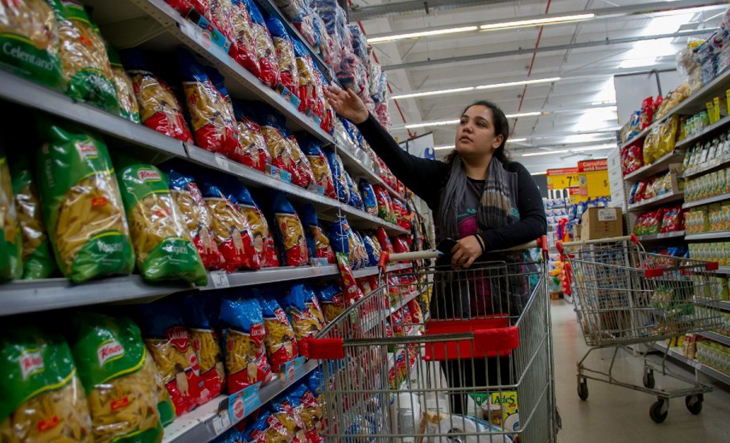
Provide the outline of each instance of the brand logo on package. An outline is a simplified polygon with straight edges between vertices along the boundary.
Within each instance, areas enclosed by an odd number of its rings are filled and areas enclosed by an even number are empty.
[[[138,178],[142,181],[149,181],[147,180],[160,181],[161,177],[158,171],[149,169],[140,169],[138,172]]]
[[[40,352],[36,351],[25,351],[21,356],[19,362],[23,379],[27,379],[30,375],[44,371],[44,364],[43,359]]]
[[[173,346],[180,351],[183,352],[187,350],[189,346],[189,337],[186,329],[180,326],[176,326],[165,331],[165,333],[168,339]]]
[[[251,326],[250,333],[251,340],[258,345],[262,343],[266,333],[264,325],[260,324],[255,324]]]
[[[121,358],[124,354],[124,348],[118,341],[114,340],[109,340],[101,345],[98,349],[97,354],[100,368],[102,367],[108,362]]]
[[[85,140],[87,141],[80,142],[76,145],[79,153],[82,158],[94,158],[98,156],[98,151],[96,145],[90,140]]]

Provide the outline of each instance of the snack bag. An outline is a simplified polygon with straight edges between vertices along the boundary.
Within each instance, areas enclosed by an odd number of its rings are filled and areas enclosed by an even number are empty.
[[[372,236],[366,234],[362,236],[362,238],[364,247],[368,257],[368,262],[367,266],[378,266],[381,254],[380,246],[377,244],[377,240],[374,240]]]
[[[364,297],[364,295],[358,285],[352,273],[347,255],[342,253],[337,253],[336,256],[338,266],[342,280],[343,292],[346,306],[350,306],[359,300]]]
[[[168,182],[171,194],[180,212],[181,218],[187,229],[187,234],[192,240],[206,269],[221,269],[225,263],[224,257],[219,250],[216,241],[212,232],[213,218],[198,187],[192,177],[181,172],[178,168],[166,167]]]
[[[292,443],[294,436],[269,410],[264,410],[258,417],[248,430],[244,434],[245,443]]]
[[[300,217],[305,231],[308,250],[313,257],[326,259],[329,264],[335,264],[335,259],[334,252],[327,237],[319,224],[315,208],[310,204],[305,204],[299,208]]]
[[[252,113],[247,105],[239,101],[233,103],[235,115],[237,122],[242,155],[236,157],[237,161],[247,166],[263,172],[266,170],[266,165],[272,163],[272,159],[265,139],[260,126],[253,118]]]
[[[299,78],[294,50],[292,43],[283,24],[278,18],[272,17],[267,17],[265,22],[273,41],[278,61],[280,78],[279,79],[280,85],[289,90],[292,94],[297,95],[299,92]]]
[[[661,125],[658,145],[657,158],[667,154],[674,150],[678,125],[678,116],[674,115]]]
[[[323,189],[324,195],[333,199],[337,198],[334,187],[332,173],[328,162],[322,150],[318,141],[312,137],[307,135],[302,135],[298,137],[300,146],[302,150],[307,157],[312,170],[314,183]]]
[[[22,239],[22,263],[23,269],[22,278],[29,280],[47,278],[51,276],[57,268],[53,256],[41,209],[41,204],[35,182],[31,172],[27,157],[21,156],[12,163],[12,186]]]
[[[388,197],[388,193],[382,186],[377,185],[373,186],[373,187],[378,205],[378,216],[382,219],[388,221],[392,219],[392,209],[390,205],[390,200]]]
[[[347,185],[350,198],[349,197],[348,205],[364,211],[364,205],[360,194],[357,186],[350,176],[346,170],[343,172]]]
[[[0,281],[5,281],[22,277],[24,268],[23,267],[22,257],[24,252],[24,245],[20,227],[23,228],[22,220],[19,224],[19,215],[16,211],[13,193],[13,186],[7,160],[4,151],[0,150],[0,253]]]
[[[373,188],[366,179],[361,179],[359,183],[359,190],[362,195],[363,204],[365,212],[372,215],[377,216],[378,214],[378,204],[375,193]]]
[[[48,229],[58,266],[64,275],[75,283],[110,275],[131,273],[134,267],[134,257],[121,196],[106,146],[100,139],[72,126],[62,127],[45,120],[39,123],[39,131],[44,143],[36,155],[37,173],[45,223]]]
[[[193,143],[193,138],[183,117],[182,108],[175,95],[168,85],[159,77],[150,70],[141,52],[135,49],[122,51],[121,55],[131,80],[139,108],[140,118],[144,125],[156,131],[184,142]]]
[[[380,227],[376,230],[377,234],[377,238],[379,243],[380,243],[381,249],[391,254],[395,252],[395,250],[384,228]]]
[[[267,221],[261,209],[257,206],[247,188],[236,180],[232,180],[226,191],[236,201],[235,205],[247,222],[251,231],[254,246],[261,263],[261,267],[279,267],[279,262],[275,244]]]
[[[147,281],[183,280],[204,287],[207,283],[207,273],[194,244],[190,239],[184,219],[173,198],[168,187],[168,180],[156,167],[128,158],[122,158],[118,161],[117,175],[120,185],[136,255],[138,270]]]
[[[220,346],[218,337],[211,324],[211,320],[213,313],[209,296],[201,294],[188,294],[183,299],[183,310],[185,325],[188,329],[199,367],[200,380],[204,387],[201,391],[201,403],[206,403],[221,394],[226,380],[223,354]]]
[[[69,346],[61,336],[44,333],[37,327],[18,322],[6,323],[0,337],[0,393],[0,438],[4,442],[32,443],[41,442],[92,442],[91,423],[85,392],[77,373]]]
[[[200,182],[203,197],[212,217],[212,232],[219,249],[225,260],[224,268],[229,272],[239,269],[248,269],[255,270],[260,269],[260,260],[253,243],[251,232],[246,220],[234,206],[233,202],[226,197],[219,188],[209,178],[205,177]]]
[[[325,152],[330,168],[332,172],[334,188],[338,200],[347,204],[350,200],[348,184],[344,174],[345,169],[341,159],[332,149],[326,149]]]
[[[260,77],[260,72],[258,58],[256,54],[254,27],[251,17],[244,0],[232,0],[232,13],[231,22],[233,34],[232,48],[230,52],[236,61],[255,76]]]
[[[264,340],[268,357],[274,372],[279,372],[280,366],[294,359],[299,356],[297,343],[293,329],[284,311],[276,300],[270,297],[264,297],[259,300],[262,308],[264,324],[266,328],[266,333]]]
[[[331,283],[324,286],[319,289],[316,294],[322,308],[323,313],[327,323],[334,321],[346,308],[345,301],[341,289],[336,285]]]
[[[314,336],[323,329],[325,325],[323,316],[313,291],[304,284],[293,284],[289,289],[288,294],[282,300],[282,306],[285,310],[292,325],[296,340],[299,341],[306,337]]]
[[[682,230],[682,211],[681,207],[676,207],[669,209],[664,213],[663,218],[661,224],[660,232],[673,232]]]
[[[259,78],[263,83],[272,88],[277,87],[280,81],[279,66],[277,55],[277,50],[274,44],[270,33],[258,8],[253,0],[242,0],[245,4],[247,10],[251,19],[254,41],[252,47],[255,48],[259,66]]]
[[[120,316],[113,317],[81,310],[73,315],[69,341],[82,384],[87,394],[94,442],[108,443],[120,441],[133,441],[143,443],[157,443],[161,441],[163,430],[157,410],[158,403],[154,362],[149,358],[138,327],[130,319]]]
[[[309,260],[309,255],[303,228],[300,220],[296,212],[291,204],[283,194],[279,192],[274,192],[272,202],[273,214],[276,221],[276,231],[278,242],[281,248],[281,255],[284,266],[302,266],[308,264]]]
[[[119,115],[124,118],[136,123],[141,123],[138,105],[132,82],[123,68],[119,55],[115,49],[107,45],[107,49],[112,71],[112,77],[117,93],[117,100],[119,104]]]
[[[273,379],[264,344],[266,333],[261,305],[257,299],[250,298],[244,299],[232,299],[224,298],[221,303],[220,314],[220,321],[222,325],[225,348],[225,361],[228,374],[228,392],[232,394],[261,381],[263,386]]]
[[[3,13],[0,17],[0,45],[4,50],[0,52],[0,67],[13,73],[59,91],[64,91],[66,87],[59,51],[58,25],[53,10],[45,0],[16,0],[12,2],[3,2]],[[21,58],[16,54],[26,55]]]

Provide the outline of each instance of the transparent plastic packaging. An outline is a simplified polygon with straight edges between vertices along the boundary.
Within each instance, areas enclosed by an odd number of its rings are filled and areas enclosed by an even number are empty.
[[[167,84],[151,72],[140,70],[129,70],[130,75],[139,106],[141,120],[144,125],[161,133],[184,142],[193,142],[192,136],[183,117],[182,109],[177,99]]]

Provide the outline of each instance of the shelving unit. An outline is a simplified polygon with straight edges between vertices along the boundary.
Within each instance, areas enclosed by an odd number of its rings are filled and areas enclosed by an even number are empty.
[[[649,165],[646,165],[624,176],[624,181],[634,182],[642,179],[647,178],[664,171],[668,170],[669,165],[673,163],[681,163],[684,156],[684,152],[676,150],[667,154],[666,154],[658,159],[653,163]]]
[[[711,172],[714,170],[726,165],[730,164],[730,158],[716,158],[700,166],[686,169],[684,172],[684,178],[693,178],[702,175],[707,172]]]
[[[654,348],[662,352],[666,352],[668,356],[669,356],[676,360],[693,368],[697,371],[715,380],[730,386],[730,376],[727,375],[709,366],[703,364],[695,360],[688,359],[679,351],[675,348],[667,348],[666,343],[660,343],[658,342],[654,344]]]
[[[715,239],[723,239],[730,238],[730,231],[719,231],[717,232],[709,232],[690,234],[685,234],[685,240],[690,241],[712,240]]]
[[[647,200],[644,200],[638,203],[628,206],[628,212],[634,212],[643,211],[649,208],[681,200],[685,197],[683,192],[673,192],[667,194],[658,196]]]
[[[730,123],[730,115],[721,119],[715,123],[707,127],[698,133],[692,136],[686,138],[682,140],[676,142],[675,149],[684,149],[689,148],[692,144],[697,142],[725,127]]]
[[[726,193],[706,198],[689,202],[687,202],[682,205],[683,209],[687,209],[690,208],[709,204],[719,202],[730,199],[730,193]]]
[[[676,231],[674,232],[670,232],[638,236],[640,241],[644,242],[667,239],[678,239],[686,236],[685,231]]]
[[[705,331],[698,334],[703,337],[717,342],[730,347],[730,337],[713,332],[709,331]]]

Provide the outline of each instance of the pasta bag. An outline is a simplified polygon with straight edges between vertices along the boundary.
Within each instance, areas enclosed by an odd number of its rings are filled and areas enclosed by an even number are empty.
[[[316,293],[318,300],[320,304],[327,323],[334,321],[346,308],[345,302],[342,291],[336,284],[329,284],[320,288]]]
[[[141,327],[145,345],[154,358],[163,384],[167,390],[174,405],[177,416],[191,411],[204,402],[209,395],[206,385],[201,383],[199,362],[195,352],[189,331],[184,326],[182,310],[178,303],[164,299],[155,302],[139,306],[138,322]]]
[[[345,171],[341,158],[331,149],[326,149],[325,152],[332,174],[335,193],[339,201],[344,203],[349,204],[350,198],[347,180],[344,175]]]
[[[187,17],[187,16],[193,9],[198,12],[201,16],[205,17],[209,17],[209,0],[166,0],[166,2],[180,13],[183,17]]]
[[[294,52],[296,59],[296,64],[298,75],[298,82],[299,88],[297,94],[301,101],[299,110],[302,112],[309,112],[321,118],[321,112],[318,108],[316,95],[317,91],[315,80],[316,73],[314,69],[314,65],[312,59],[307,50],[302,43],[294,39],[292,41]]]
[[[255,76],[260,77],[260,71],[258,59],[256,55],[254,27],[250,14],[244,0],[232,0],[233,12],[231,19],[233,34],[233,40],[232,49],[235,45],[235,51],[232,56],[237,62]]]
[[[58,26],[54,12],[45,0],[16,0],[11,2],[3,2],[2,8],[3,12],[0,16],[0,45],[3,49],[0,53],[0,67],[15,74],[59,91],[65,91],[66,85],[61,66],[61,61],[58,50],[59,43],[58,32]]]
[[[256,109],[258,120],[261,125],[261,129],[269,151],[272,165],[292,175],[292,182],[296,173],[298,178],[297,167],[285,127],[285,120],[283,116],[275,111],[268,108],[263,105],[257,105]]]
[[[292,133],[286,136],[290,146],[290,150],[294,164],[294,173],[292,176],[292,182],[296,185],[301,187],[307,189],[314,180],[312,169],[307,157],[304,154],[299,146],[297,139]]]
[[[288,431],[292,436],[291,443],[308,443],[305,427],[301,417],[301,400],[289,392],[280,395],[272,400],[271,405],[273,411],[273,415]]]
[[[323,431],[322,424],[323,410],[312,392],[303,381],[295,386],[290,395],[303,425],[308,443],[319,443],[325,440],[320,435]]]
[[[22,236],[19,221],[19,215],[16,209],[13,193],[13,189],[10,171],[4,151],[0,150],[0,281],[4,281],[21,278],[23,271],[23,264],[22,260],[23,244]]]
[[[46,0],[54,10],[57,22],[59,39],[59,52],[62,64],[63,75],[68,85],[66,93],[74,100],[90,103],[113,114],[119,114],[119,105],[110,62],[108,56],[105,43],[97,27],[90,19],[79,0]]]
[[[136,123],[141,123],[139,109],[136,96],[134,91],[134,87],[131,80],[125,71],[118,53],[113,47],[107,46],[108,55],[111,65],[114,84],[116,88],[119,105],[119,115],[124,118]]]
[[[261,305],[264,323],[266,332],[264,340],[268,357],[273,371],[278,373],[281,366],[299,356],[298,347],[294,331],[284,311],[276,300],[272,297],[264,297],[259,300]]]
[[[287,295],[282,300],[282,305],[286,312],[291,322],[294,332],[296,340],[299,341],[307,337],[314,336],[322,330],[325,325],[325,321],[314,292],[303,283],[295,284],[290,287]]]
[[[15,322],[11,324],[5,323],[0,336],[0,390],[0,441],[23,443],[61,442],[92,443],[91,420],[83,387],[79,379],[69,346],[62,337],[45,333],[35,326]]]
[[[281,192],[274,192],[272,202],[273,212],[277,228],[276,232],[281,250],[282,261],[285,266],[302,266],[309,264],[309,255],[303,228],[300,220],[296,212],[291,204]]]
[[[248,106],[241,101],[235,101],[233,105],[238,127],[241,149],[232,158],[238,162],[262,172],[266,170],[266,166],[273,163],[261,128],[254,118]]]
[[[335,255],[328,238],[324,233],[323,229],[319,225],[315,208],[310,204],[304,204],[299,209],[300,217],[304,228],[308,251],[313,257],[326,259],[329,264],[335,264]]]
[[[325,196],[335,199],[337,198],[333,182],[332,172],[328,162],[320,146],[319,142],[312,137],[307,135],[302,135],[298,138],[299,145],[304,153],[307,157],[312,170],[314,183],[322,188]]]
[[[244,434],[244,441],[248,443],[293,443],[294,435],[285,427],[283,423],[268,410],[261,412],[256,420]]]
[[[154,365],[157,398],[158,398],[157,408],[160,419],[163,426],[166,426],[174,421],[176,417],[175,407],[168,392],[164,386],[161,375],[154,360],[153,354],[148,353],[147,356],[151,360],[150,364]]]
[[[16,210],[22,237],[22,259],[23,267],[22,278],[29,280],[47,278],[51,276],[57,269],[52,253],[47,231],[44,223],[40,200],[35,180],[31,172],[27,157],[21,156],[12,163],[12,184]]]
[[[242,0],[245,4],[247,10],[251,19],[254,42],[252,46],[255,50],[259,66],[259,78],[263,83],[272,88],[276,88],[280,81],[279,66],[276,47],[275,47],[270,33],[265,24],[262,14],[253,0]]]
[[[218,337],[211,324],[211,319],[213,315],[207,296],[199,294],[188,294],[183,299],[183,311],[186,327],[188,328],[199,367],[200,379],[204,386],[201,392],[201,403],[206,403],[221,394],[226,381],[224,360]]]
[[[362,195],[363,203],[366,212],[371,215],[378,216],[378,205],[377,200],[374,189],[367,180],[363,178],[359,183],[359,190]]]
[[[206,269],[220,269],[225,265],[225,260],[218,247],[212,231],[213,218],[196,183],[191,176],[185,174],[175,167],[167,166],[166,171],[172,196],[175,201],[187,230],[188,235],[192,240]]]
[[[106,146],[100,138],[72,126],[63,127],[44,120],[38,127],[44,143],[37,153],[36,160],[38,185],[43,206],[43,214],[58,266],[64,275],[75,283],[106,276],[131,273],[134,267],[134,257],[121,196]]]
[[[193,242],[191,241],[181,214],[169,190],[167,178],[154,166],[125,157],[119,157],[117,164],[117,175],[128,219],[139,271],[146,280],[155,282],[170,280],[184,280],[204,287],[207,283],[207,274]]]
[[[138,326],[127,317],[106,315],[87,311],[80,311],[72,316],[69,340],[80,379],[87,394],[92,423],[93,443],[107,443],[123,441],[133,441],[141,443],[159,443],[162,438],[163,430],[157,408],[158,401],[154,362],[148,356]]]
[[[349,197],[348,205],[354,207],[363,211],[365,210],[362,198],[357,187],[347,171],[343,169],[343,174],[345,178],[347,185],[350,198]]]
[[[220,322],[223,329],[223,335],[225,354],[225,362],[228,375],[228,392],[232,394],[259,382],[266,386],[273,378],[266,352],[264,341],[266,333],[261,305],[258,300],[253,298],[239,299],[224,298],[221,303],[220,312]]]
[[[265,23],[271,35],[276,51],[279,69],[279,84],[277,88],[283,87],[296,96],[299,94],[299,79],[293,45],[282,22],[278,18],[272,17],[266,17]]]

